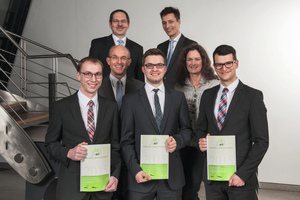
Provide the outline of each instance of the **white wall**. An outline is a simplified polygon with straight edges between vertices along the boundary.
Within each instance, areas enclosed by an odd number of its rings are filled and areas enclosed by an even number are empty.
[[[268,182],[300,185],[300,153],[299,149],[300,133],[298,126],[300,109],[299,102],[300,97],[299,90],[300,83],[299,79],[300,69],[300,30],[299,26],[300,16],[300,2],[296,0],[267,0],[263,1],[257,0],[250,1],[230,0],[191,0],[187,1],[177,0],[154,0],[150,1],[118,0],[111,1],[103,0],[33,0],[23,35],[27,37],[64,53],[71,53],[75,58],[80,59],[88,55],[90,43],[93,38],[105,36],[111,33],[108,24],[109,12],[119,8],[126,10],[130,16],[131,22],[128,37],[141,44],[146,50],[155,46],[168,38],[162,29],[159,13],[165,6],[174,6],[180,8],[182,21],[181,30],[183,34],[204,46],[210,55],[219,44],[229,44],[236,48],[240,66],[237,72],[239,77],[244,83],[263,91],[265,102],[268,112],[270,143],[269,149],[259,168],[259,181]]]

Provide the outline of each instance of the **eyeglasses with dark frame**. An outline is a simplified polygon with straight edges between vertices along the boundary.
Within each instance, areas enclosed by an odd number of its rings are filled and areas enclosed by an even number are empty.
[[[96,79],[101,79],[102,77],[102,73],[98,72],[94,74],[95,73],[87,72],[79,72],[84,75],[85,78],[92,78],[94,75]]]
[[[214,67],[219,70],[223,68],[224,65],[226,68],[231,68],[233,65],[233,63],[236,63],[236,60],[232,60],[234,61],[230,61],[225,63],[214,63]]]
[[[161,69],[164,68],[165,64],[161,63],[156,64],[148,63],[149,64],[145,64],[145,67],[148,69],[152,69],[156,66],[157,69]]]
[[[129,59],[131,59],[124,56],[122,57],[114,56],[110,56],[108,57],[114,61],[119,61],[117,60],[122,59],[120,60],[124,62],[127,61]]]

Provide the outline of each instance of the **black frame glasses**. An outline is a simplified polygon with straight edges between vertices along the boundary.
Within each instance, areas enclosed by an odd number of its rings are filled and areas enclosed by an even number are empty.
[[[102,77],[102,73],[98,72],[94,74],[95,73],[87,72],[79,72],[84,75],[85,78],[92,78],[94,75],[96,79],[101,79]]]
[[[148,63],[149,64],[145,64],[145,67],[148,69],[152,69],[156,66],[157,69],[163,69],[165,65],[166,64],[160,63],[156,64]]]
[[[219,70],[223,68],[224,65],[226,68],[230,68],[234,65],[232,64],[236,62],[236,60],[232,60],[234,61],[230,61],[225,63],[214,63],[214,67]]]

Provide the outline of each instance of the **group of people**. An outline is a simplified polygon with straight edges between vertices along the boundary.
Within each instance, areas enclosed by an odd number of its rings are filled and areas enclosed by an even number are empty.
[[[80,85],[78,92],[62,100],[55,102],[50,112],[50,121],[45,140],[47,150],[52,158],[61,162],[56,195],[58,200],[97,200],[101,199],[158,200],[176,199],[197,200],[201,182],[205,183],[206,196],[208,200],[242,199],[257,200],[257,169],[268,148],[268,129],[266,112],[262,92],[245,85],[237,78],[236,71],[239,65],[235,49],[228,45],[222,45],[216,48],[213,54],[213,66],[204,48],[196,42],[185,37],[180,31],[180,11],[173,7],[165,7],[160,14],[163,28],[170,39],[143,53],[143,47],[125,36],[131,22],[126,11],[118,9],[112,12],[109,19],[109,25],[112,31],[112,35],[92,40],[89,57],[83,58],[78,64],[77,75]],[[111,143],[111,176],[105,190],[100,192],[80,192],[80,160],[85,158],[87,151],[82,145]],[[207,181],[206,166],[207,135],[236,135],[236,173],[227,181]],[[165,145],[169,153],[169,178],[165,180],[152,180],[150,176],[143,171],[140,165],[141,135],[157,135],[169,135]]]

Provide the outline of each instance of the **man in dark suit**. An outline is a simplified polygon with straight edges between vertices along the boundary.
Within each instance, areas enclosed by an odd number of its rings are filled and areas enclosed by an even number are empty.
[[[109,25],[112,31],[112,34],[108,36],[92,40],[90,49],[89,56],[97,58],[102,62],[104,66],[103,73],[103,79],[110,74],[110,68],[106,61],[109,53],[109,50],[112,46],[117,45],[126,46],[129,50],[131,54],[131,63],[127,71],[127,76],[133,78],[137,79],[144,82],[144,77],[141,68],[143,52],[143,47],[134,41],[130,40],[126,37],[126,33],[130,25],[130,20],[128,14],[123,10],[118,9],[114,11],[110,14]]]
[[[119,151],[118,122],[118,111],[116,103],[105,99],[99,96],[97,92],[102,82],[102,64],[98,59],[88,57],[81,60],[78,65],[77,77],[80,82],[80,88],[78,92],[62,100],[55,102],[50,112],[50,120],[48,129],[45,140],[47,150],[52,158],[60,162],[60,168],[56,196],[58,200],[88,200],[111,199],[112,192],[116,190],[121,166],[121,160]],[[80,145],[97,144],[111,143],[111,176],[105,191],[89,193],[80,192],[80,160],[84,159],[87,153],[86,149]]]
[[[169,7],[165,7],[160,14],[163,28],[168,36],[169,36],[169,40],[166,41],[158,45],[157,48],[161,50],[167,57],[167,70],[164,77],[164,84],[168,87],[173,89],[175,85],[176,81],[176,75],[182,49],[192,44],[198,43],[185,37],[180,31],[180,25],[181,23],[179,10],[177,8]]]
[[[258,198],[256,192],[258,187],[257,172],[258,166],[262,160],[268,148],[268,128],[266,110],[263,100],[263,96],[262,92],[245,85],[237,78],[236,73],[239,63],[236,57],[236,52],[233,47],[226,45],[222,45],[217,47],[213,54],[215,70],[220,78],[221,84],[211,89],[206,90],[203,94],[200,105],[199,116],[196,127],[196,138],[201,138],[199,141],[199,147],[202,152],[207,151],[207,144],[206,135],[234,135],[236,139],[236,167],[237,171],[231,177],[229,181],[207,181],[207,174],[203,175],[205,179],[206,196],[208,200],[221,199],[234,199],[253,200]],[[207,173],[207,165],[204,165],[205,171]]]
[[[101,86],[98,91],[99,95],[109,100],[117,102],[119,108],[120,110],[123,95],[133,92],[139,89],[144,86],[144,82],[142,82],[136,79],[128,77],[126,74],[126,71],[131,62],[129,50],[125,47],[118,45],[119,46],[114,46],[110,48],[109,55],[107,58],[107,63],[109,64],[111,71],[110,75],[104,78]],[[127,169],[123,161],[122,164],[117,191],[113,195],[113,199],[126,200],[128,191],[127,188]]]
[[[165,87],[163,83],[163,78],[166,71],[164,54],[159,49],[149,49],[144,55],[142,60],[143,64],[142,69],[146,77],[146,85],[137,91],[124,96],[121,111],[121,150],[124,161],[128,169],[128,185],[129,195],[128,199],[133,200],[152,200],[156,197],[158,199],[172,200],[181,199],[181,192],[185,182],[183,168],[179,150],[188,144],[193,136],[190,122],[187,104],[183,93]],[[144,172],[140,166],[140,147],[141,135],[170,135],[166,142],[169,153],[169,180],[151,180],[150,176]]]
[[[107,99],[117,102],[118,92],[118,81],[121,81],[122,92],[122,96],[129,93],[137,90],[143,87],[144,83],[136,79],[128,77],[126,74],[126,72],[131,62],[131,56],[129,51],[126,47],[120,46],[112,46],[109,52],[109,55],[106,60],[108,64],[110,67],[111,71],[109,76],[105,77],[100,88],[99,89],[99,95]],[[119,107],[119,103],[118,101],[118,105]]]

